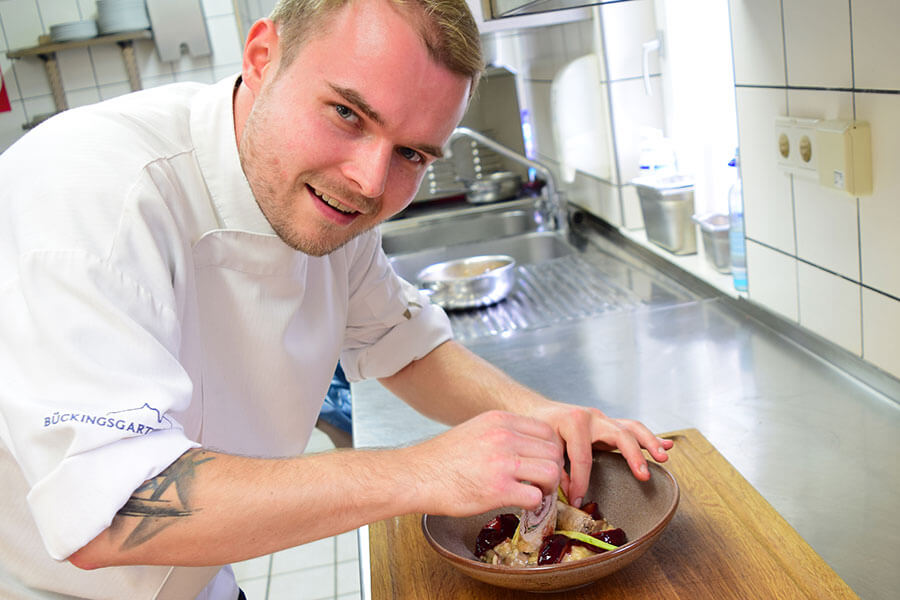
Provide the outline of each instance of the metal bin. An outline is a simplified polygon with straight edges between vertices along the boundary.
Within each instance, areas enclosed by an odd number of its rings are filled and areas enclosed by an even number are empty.
[[[645,176],[631,180],[638,193],[647,236],[650,241],[677,255],[697,253],[697,245],[695,227],[692,218],[694,211],[694,193],[693,180],[689,177],[676,175],[668,177]]]
[[[731,269],[730,243],[729,238],[730,227],[728,214],[710,213],[702,215],[694,215],[693,219],[700,227],[702,241],[707,263],[717,271],[721,273],[730,273]]]

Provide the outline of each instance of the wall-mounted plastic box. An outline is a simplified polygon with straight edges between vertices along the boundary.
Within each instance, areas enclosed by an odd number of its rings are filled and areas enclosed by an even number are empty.
[[[871,134],[869,123],[864,121],[838,120],[824,120],[816,124],[816,145],[818,149],[817,168],[820,185],[843,191],[854,196],[858,196],[871,194],[873,185],[872,177]]]

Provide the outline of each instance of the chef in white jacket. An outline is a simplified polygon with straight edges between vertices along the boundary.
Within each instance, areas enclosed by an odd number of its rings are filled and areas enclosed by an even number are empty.
[[[548,400],[520,386],[451,340],[447,317],[392,272],[374,226],[406,206],[465,110],[482,68],[477,31],[463,0],[424,0],[400,5],[387,0],[352,0],[327,6],[287,0],[249,31],[241,74],[212,85],[174,84],[62,113],[25,136],[0,156],[0,598],[237,599],[239,592],[227,565],[406,513],[472,514],[505,505],[535,507],[560,479],[576,502],[586,489],[592,441],[623,450],[637,478],[648,478],[641,447],[662,461],[669,446],[639,423]],[[351,381],[375,377],[421,412],[456,427],[428,441],[404,448],[302,455],[338,359]],[[572,462],[571,475],[562,471],[564,451]]]

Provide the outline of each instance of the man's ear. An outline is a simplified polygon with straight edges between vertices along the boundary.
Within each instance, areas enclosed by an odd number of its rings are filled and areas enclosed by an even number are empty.
[[[252,91],[254,96],[258,94],[269,70],[277,65],[279,57],[279,37],[276,24],[268,18],[257,20],[250,28],[244,48],[242,63],[242,82]]]

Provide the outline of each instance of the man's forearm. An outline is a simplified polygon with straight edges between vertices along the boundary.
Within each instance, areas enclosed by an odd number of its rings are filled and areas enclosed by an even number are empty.
[[[157,564],[192,566],[225,564],[269,553],[346,531],[390,516],[419,510],[414,493],[414,481],[407,480],[414,469],[404,467],[407,449],[337,452],[283,459],[254,459],[197,449],[188,451],[159,475],[143,484],[120,510],[109,527],[68,559],[75,565],[86,569],[125,564]]]

